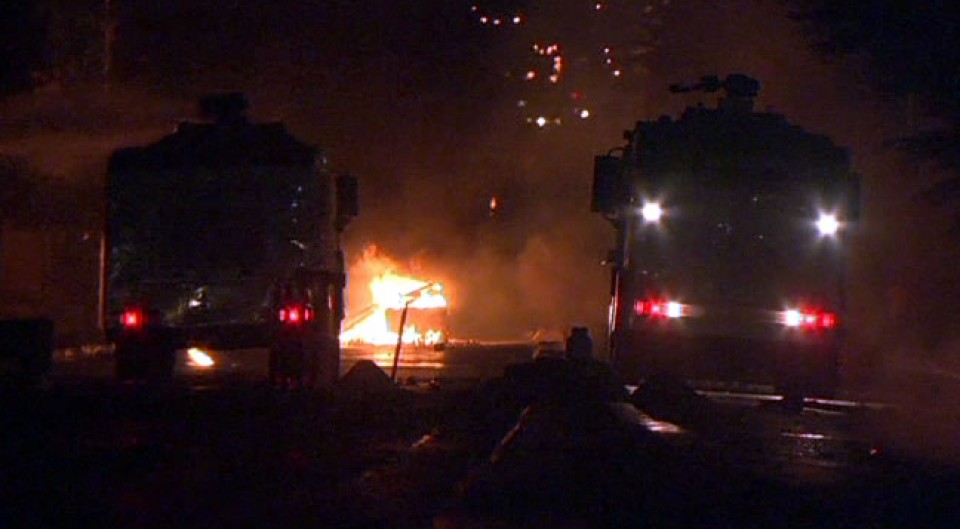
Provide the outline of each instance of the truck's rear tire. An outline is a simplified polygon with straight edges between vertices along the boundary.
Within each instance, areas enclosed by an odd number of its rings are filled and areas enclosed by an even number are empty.
[[[12,385],[26,387],[37,387],[42,386],[51,369],[54,346],[54,324],[52,320],[41,318],[23,319],[0,320],[0,385]]]
[[[176,345],[166,332],[159,330],[153,332],[148,331],[119,337],[115,345],[114,353],[115,359],[115,373],[118,381],[130,381],[160,383],[166,383],[172,381],[174,373],[176,350]]]
[[[269,379],[272,385],[280,389],[295,389],[303,386],[306,362],[303,344],[295,340],[274,343],[270,348],[269,367]]]
[[[268,364],[269,380],[273,386],[283,389],[301,388],[306,389],[332,389],[339,376],[339,343],[335,340],[329,340],[328,344],[296,339],[278,341],[271,345]]]

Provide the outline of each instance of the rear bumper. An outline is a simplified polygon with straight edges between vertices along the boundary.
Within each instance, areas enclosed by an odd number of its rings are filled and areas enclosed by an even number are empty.
[[[222,324],[214,325],[183,327],[163,327],[163,334],[175,343],[177,348],[182,348],[192,344],[200,344],[217,349],[235,349],[265,347],[270,344],[273,331],[272,327],[266,324]],[[108,341],[117,342],[127,339],[131,335],[140,335],[152,333],[149,329],[129,333],[119,327],[115,327],[108,330],[107,335]]]
[[[783,311],[751,308],[739,308],[709,306],[705,307],[685,306],[683,317],[673,318],[630,315],[627,324],[630,333],[666,339],[708,339],[721,338],[736,339],[774,344],[803,344],[814,346],[834,341],[839,334],[839,328],[802,327],[804,326],[791,327],[784,324],[785,316]]]
[[[764,384],[825,387],[834,383],[837,375],[842,336],[837,332],[786,332],[779,328],[775,332],[731,333],[690,332],[690,329],[644,326],[628,330],[618,337],[613,364],[626,383],[635,383],[656,372],[668,371],[688,379],[718,381],[733,381]],[[786,331],[801,331],[795,328]]]

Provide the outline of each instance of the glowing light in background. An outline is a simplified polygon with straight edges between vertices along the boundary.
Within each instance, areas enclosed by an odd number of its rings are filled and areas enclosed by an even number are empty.
[[[515,12],[511,13],[500,10],[486,10],[478,5],[473,5],[469,10],[477,16],[477,21],[482,25],[493,28],[497,28],[511,26],[521,26],[525,21],[525,16],[521,13]]]
[[[536,128],[559,124],[563,121],[551,116],[568,116],[572,113],[581,118],[567,121],[579,122],[613,112],[604,102],[622,100],[620,91],[634,72],[643,72],[647,69],[639,62],[645,54],[657,48],[658,33],[671,0],[648,0],[639,2],[595,1],[588,2],[557,2],[537,1],[526,4],[525,12],[511,12],[495,2],[479,2],[471,7],[472,16],[484,20],[481,24],[491,29],[499,19],[501,27],[509,27],[513,31],[502,33],[507,49],[516,49],[503,63],[504,78],[511,82],[523,81],[515,87],[517,99],[524,100],[523,108],[531,110],[517,113],[517,117]],[[590,94],[592,105],[588,116],[581,116],[582,105],[572,104],[571,100],[557,97],[557,87],[562,87],[566,93]]]

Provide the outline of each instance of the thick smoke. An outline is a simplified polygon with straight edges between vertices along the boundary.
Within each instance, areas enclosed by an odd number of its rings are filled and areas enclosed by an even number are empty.
[[[372,242],[400,262],[415,262],[428,278],[443,281],[449,290],[453,335],[470,338],[519,338],[542,328],[557,333],[574,324],[586,324],[602,335],[606,317],[608,271],[599,264],[612,240],[611,227],[588,211],[592,156],[621,144],[621,133],[637,120],[672,114],[709,97],[667,94],[670,83],[694,81],[705,74],[747,73],[764,83],[758,105],[784,114],[790,121],[850,148],[856,169],[863,175],[864,218],[856,228],[849,278],[851,365],[871,378],[869,366],[920,358],[941,363],[955,356],[957,314],[951,303],[960,290],[950,264],[959,251],[947,232],[947,214],[910,197],[938,177],[930,168],[902,163],[887,142],[907,132],[903,124],[912,122],[905,101],[884,100],[857,87],[846,63],[824,64],[809,52],[782,3],[755,0],[660,2],[649,19],[623,18],[619,34],[638,34],[626,81],[617,88],[587,86],[596,96],[594,117],[586,122],[539,131],[517,124],[515,88],[505,77],[525,37],[503,39],[477,26],[466,2],[433,1],[408,3],[382,2],[248,2],[225,8],[221,2],[131,3],[118,7],[112,91],[55,82],[35,94],[8,100],[0,108],[4,120],[3,153],[28,156],[43,172],[100,183],[107,154],[116,146],[143,144],[170,130],[177,119],[189,115],[194,96],[220,89],[247,91],[255,118],[283,120],[298,137],[325,148],[334,167],[361,177],[361,216],[346,230],[345,249],[353,257]],[[559,17],[533,30],[571,36],[570,47],[589,46],[572,2],[521,2],[530,12]]]
[[[608,109],[588,125],[574,129],[559,128],[539,134],[511,129],[504,106],[511,103],[509,90],[494,91],[488,105],[476,108],[471,128],[445,127],[461,121],[416,120],[421,156],[399,174],[401,201],[375,195],[368,209],[376,211],[351,229],[351,241],[376,240],[400,254],[419,255],[450,280],[455,334],[479,337],[512,337],[541,328],[560,330],[583,321],[602,333],[607,287],[606,271],[597,264],[611,241],[609,227],[588,212],[590,157],[620,143],[620,132],[638,120],[678,114],[684,106],[714,102],[705,95],[670,96],[665,89],[670,83],[695,81],[704,74],[748,73],[764,84],[756,107],[777,112],[811,132],[825,134],[850,150],[855,170],[862,175],[863,216],[851,229],[846,352],[843,373],[861,394],[903,405],[909,422],[879,425],[892,431],[917,433],[898,439],[905,448],[941,457],[957,457],[942,439],[956,439],[956,414],[935,403],[952,401],[958,372],[955,300],[960,289],[952,265],[958,255],[957,240],[949,233],[950,213],[916,199],[916,194],[943,176],[934,168],[907,162],[891,147],[891,140],[924,126],[920,116],[912,115],[907,101],[883,98],[856,84],[855,63],[824,63],[810,53],[782,3],[743,0],[735,2],[676,2],[662,12],[652,48],[636,66],[637,80],[620,91],[607,91],[598,107]],[[490,50],[502,61],[512,61],[510,43]],[[502,209],[491,217],[487,209],[490,196],[500,199]]]
[[[55,319],[58,344],[72,346],[102,339],[97,327],[99,264],[106,159],[115,148],[151,142],[171,130],[175,116],[184,116],[183,105],[170,98],[163,98],[120,87],[105,90],[102,85],[75,85],[67,87],[52,83],[35,93],[12,97],[0,102],[0,156],[15,161],[20,169],[15,177],[25,185],[11,211],[0,212],[4,230],[1,245],[10,267],[0,270],[0,317],[48,317]]]

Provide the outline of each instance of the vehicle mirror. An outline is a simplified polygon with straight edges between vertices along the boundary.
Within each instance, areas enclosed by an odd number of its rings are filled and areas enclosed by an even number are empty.
[[[618,157],[610,155],[599,155],[594,158],[594,173],[591,203],[591,211],[607,214],[615,214],[618,208],[625,203],[625,197],[621,161]]]

